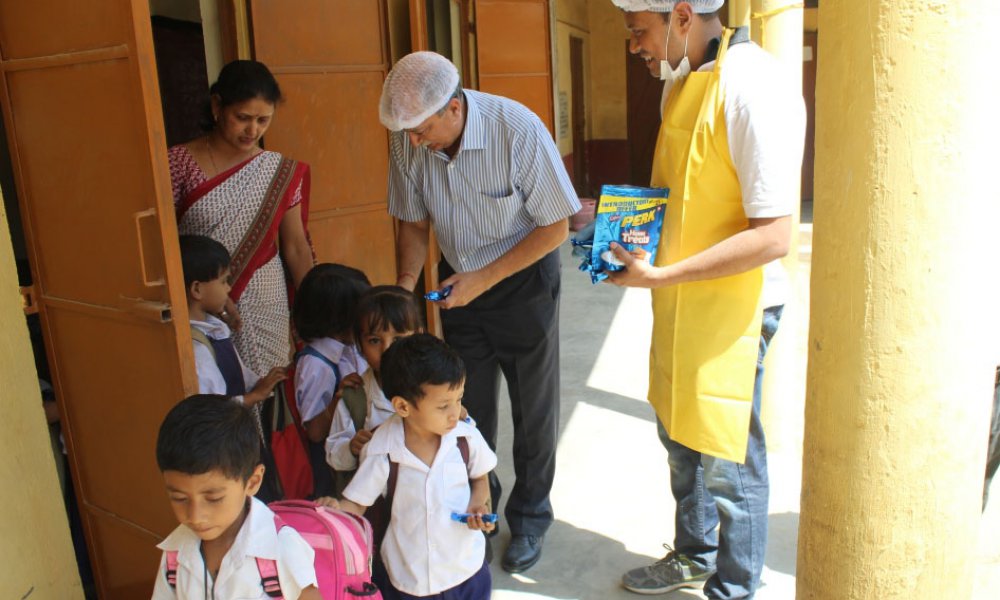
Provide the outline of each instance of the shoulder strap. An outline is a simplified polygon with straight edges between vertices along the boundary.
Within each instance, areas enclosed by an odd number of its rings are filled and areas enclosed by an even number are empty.
[[[283,595],[280,586],[280,582],[278,576],[277,564],[275,560],[256,557],[255,560],[261,580],[261,584],[265,592],[270,598],[283,599]],[[275,529],[279,532],[286,525],[279,515],[275,513],[274,517]]]
[[[190,326],[192,340],[205,346],[206,346],[215,360],[215,350],[211,343],[211,342],[207,335],[201,330],[193,325]]]
[[[341,400],[345,405],[350,415],[356,431],[360,432],[364,427],[367,415],[367,397],[363,387],[361,388],[346,388],[342,396]]]
[[[457,438],[456,442],[464,463],[465,463],[467,471],[470,465],[470,449],[468,440],[465,436],[461,436]]]
[[[168,584],[172,589],[176,590],[178,563],[178,551],[165,551],[166,562],[165,577]]]
[[[335,377],[335,383],[334,388],[340,387],[341,375],[338,365],[313,347],[308,345],[296,354],[296,358],[306,355],[312,356],[319,359],[333,370]]]

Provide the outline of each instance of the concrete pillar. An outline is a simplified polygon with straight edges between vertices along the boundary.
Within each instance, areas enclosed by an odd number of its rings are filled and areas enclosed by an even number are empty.
[[[996,313],[998,254],[995,142],[1000,133],[995,116],[997,39],[991,29],[1000,17],[1000,5],[993,0],[930,3],[926,0],[870,0],[860,11],[854,2],[824,2],[819,10],[820,56],[817,96],[817,157],[807,395],[797,576],[798,600],[969,599],[973,587],[988,424],[998,334]]]
[[[22,307],[6,215],[0,202],[0,332],[0,380],[2,387],[0,396],[0,488],[0,596],[7,598],[83,598],[60,487],[57,477],[28,332]]]
[[[808,312],[804,302],[798,295],[800,199],[797,194],[792,217],[792,236],[788,254],[782,261],[789,278],[790,294],[784,310],[780,326],[766,357],[762,413],[769,449],[773,451],[795,450],[788,456],[797,456],[802,428],[801,414],[805,391],[805,337],[807,328]],[[753,40],[774,56],[782,66],[783,76],[798,89],[802,89],[803,3],[796,0],[744,0]],[[797,179],[793,189],[801,189]]]

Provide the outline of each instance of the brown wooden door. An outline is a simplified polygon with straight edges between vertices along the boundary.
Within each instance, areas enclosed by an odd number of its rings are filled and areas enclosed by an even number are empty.
[[[0,0],[0,95],[45,337],[83,520],[101,599],[148,598],[160,555],[154,545],[175,526],[155,461],[155,437],[163,416],[174,403],[197,387],[172,207],[165,141],[154,65],[148,0],[48,0],[36,2]],[[16,482],[6,482],[11,494]]]
[[[815,136],[816,83],[818,59],[818,34],[814,32],[804,32],[803,95],[806,108],[807,120],[803,162],[801,176],[801,198],[806,201],[812,201],[814,197]]]
[[[631,54],[628,49],[629,41],[625,40],[623,47],[626,69],[627,131],[630,161],[630,181],[631,185],[646,186],[650,185],[653,158],[661,120],[660,105],[664,84],[661,80],[650,76],[647,66],[639,57]]]
[[[554,120],[549,11],[547,0],[476,0],[475,10],[477,43],[477,60],[480,90],[514,99],[524,104],[538,115],[546,125],[550,132],[554,132]]]
[[[312,182],[309,229],[319,260],[346,264],[362,269],[374,283],[395,283],[394,222],[387,212],[388,134],[378,119],[378,104],[383,83],[389,67],[385,0],[250,0],[255,58],[268,65],[278,79],[287,101],[278,108],[277,116],[265,139],[265,146],[311,164]]]

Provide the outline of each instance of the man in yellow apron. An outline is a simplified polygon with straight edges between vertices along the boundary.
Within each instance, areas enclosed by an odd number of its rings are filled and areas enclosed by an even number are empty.
[[[768,492],[765,441],[760,419],[761,362],[779,321],[788,282],[777,259],[787,254],[804,140],[805,116],[801,92],[784,80],[774,59],[748,40],[747,30],[724,30],[717,14],[724,0],[611,0],[625,11],[625,23],[631,34],[630,51],[646,61],[652,75],[665,80],[662,120],[653,165],[652,186],[671,188],[664,228],[655,266],[635,259],[619,247],[615,251],[627,268],[609,279],[616,285],[652,288],[654,322],[651,348],[649,400],[657,412],[661,439],[668,450],[672,492],[677,502],[675,540],[664,560],[625,573],[622,585],[634,592],[652,594],[703,585],[708,599],[752,598],[758,586],[766,548]]]

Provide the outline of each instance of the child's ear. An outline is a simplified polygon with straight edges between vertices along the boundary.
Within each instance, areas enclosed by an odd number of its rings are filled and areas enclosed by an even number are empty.
[[[410,403],[400,396],[394,396],[391,401],[392,404],[396,412],[402,417],[408,417],[412,409]]]
[[[255,496],[262,484],[265,468],[263,464],[258,464],[248,479],[246,485],[246,496]]]
[[[201,289],[201,282],[197,281],[193,281],[189,287],[188,292],[191,298],[195,299],[200,301],[202,296]]]

